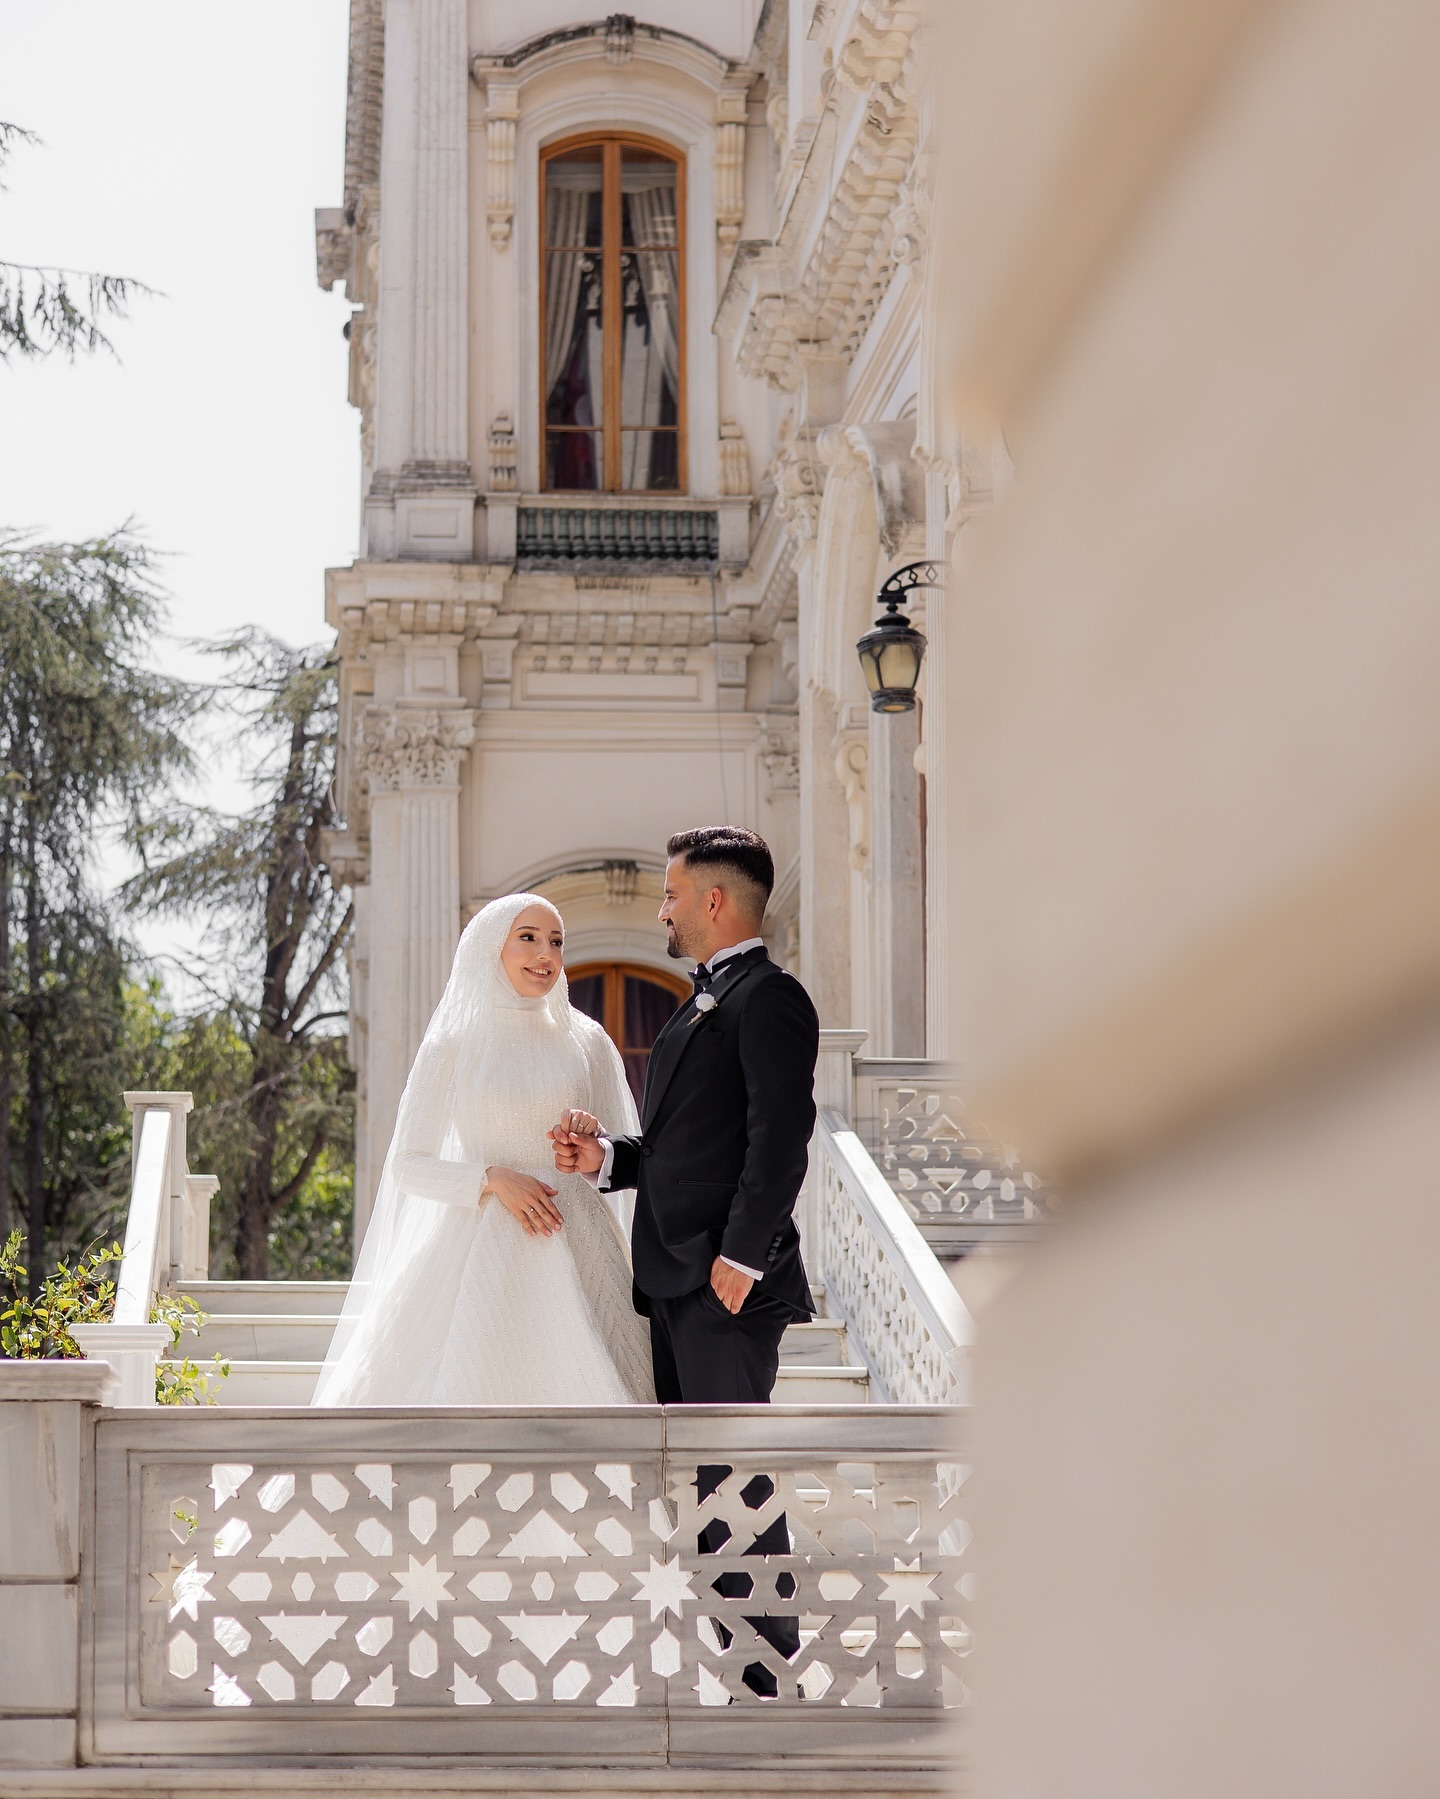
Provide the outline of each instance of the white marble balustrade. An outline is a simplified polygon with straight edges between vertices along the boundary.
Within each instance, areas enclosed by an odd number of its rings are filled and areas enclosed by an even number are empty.
[[[769,1408],[425,1412],[107,1414],[95,1425],[93,1757],[472,1755],[645,1766],[725,1760],[739,1766],[939,1766],[947,1715],[963,1703],[969,1585],[959,1419],[940,1410]],[[746,1621],[763,1613],[799,1620],[799,1652],[785,1658]],[[743,1553],[782,1512],[787,1520],[790,1554]]]

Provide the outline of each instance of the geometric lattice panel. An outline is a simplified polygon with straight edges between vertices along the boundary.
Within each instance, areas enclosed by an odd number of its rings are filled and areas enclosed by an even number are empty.
[[[712,1461],[666,1459],[661,1483],[647,1486],[630,1463],[547,1455],[503,1462],[349,1458],[149,1462],[142,1474],[140,1702],[161,1710],[381,1712],[663,1707],[675,1712],[744,1708],[937,1708],[964,1702],[968,1529],[960,1514],[961,1468],[932,1458],[785,1466],[776,1456],[742,1457],[719,1438]]]
[[[967,1127],[964,1104],[946,1080],[864,1074],[857,1079],[858,1134],[917,1224],[1008,1226],[1043,1223],[1053,1212],[1055,1200],[1036,1175],[1023,1170],[1013,1152],[1001,1149]]]

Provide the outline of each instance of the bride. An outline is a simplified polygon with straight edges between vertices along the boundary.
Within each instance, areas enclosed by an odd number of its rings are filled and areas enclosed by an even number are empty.
[[[566,1110],[583,1109],[634,1133],[639,1125],[619,1054],[598,1024],[571,1008],[562,967],[563,923],[553,905],[534,894],[494,900],[473,918],[460,939],[450,977],[411,1069],[356,1271],[312,1404],[319,1406],[414,1405],[614,1405],[654,1402],[648,1332],[633,1308],[625,1230],[602,1196],[579,1175],[555,1175],[546,1131]],[[544,1167],[560,1185],[550,1185],[535,1172]]]

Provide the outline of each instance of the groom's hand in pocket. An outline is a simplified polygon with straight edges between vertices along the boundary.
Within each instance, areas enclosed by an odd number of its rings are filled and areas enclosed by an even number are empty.
[[[709,1283],[720,1301],[732,1315],[739,1312],[754,1283],[753,1278],[733,1266],[720,1257],[716,1257],[712,1265]]]

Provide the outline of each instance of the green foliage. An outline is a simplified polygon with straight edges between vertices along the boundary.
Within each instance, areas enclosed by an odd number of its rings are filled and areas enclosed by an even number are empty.
[[[33,1264],[113,1227],[116,1173],[123,1168],[128,1136],[118,1094],[134,1080],[125,1066],[123,989],[129,953],[113,913],[91,890],[90,872],[97,840],[113,820],[139,830],[149,809],[192,764],[185,734],[202,697],[197,690],[156,672],[148,663],[161,605],[147,549],[123,533],[80,544],[43,544],[0,534],[0,1026],[0,1234],[25,1211]]]
[[[133,279],[95,272],[17,264],[0,259],[0,363],[14,357],[34,361],[57,352],[73,359],[77,352],[115,351],[99,322],[105,316],[124,318],[132,296],[150,296],[151,290]],[[35,146],[41,140],[31,131],[0,120],[0,170],[17,145]]]
[[[221,1184],[211,1209],[211,1274],[216,1279],[237,1278],[235,1248],[240,1200],[255,1141],[250,1097],[253,1059],[244,1016],[225,1006],[180,1017],[164,1003],[159,981],[128,988],[130,1058],[128,1084],[159,1090],[191,1091],[197,1103],[189,1121],[188,1142],[191,1167],[217,1176]],[[301,1170],[317,1125],[334,1131],[284,1205],[272,1212],[267,1237],[271,1274],[278,1279],[344,1279],[350,1274],[353,1201],[353,1079],[339,1038],[317,1036],[298,1063],[278,1122],[274,1174],[286,1186]]]
[[[10,1287],[9,1303],[0,1314],[0,1353],[11,1359],[82,1359],[82,1352],[69,1333],[71,1325],[106,1322],[113,1316],[115,1300],[115,1270],[123,1254],[118,1242],[89,1249],[72,1264],[63,1260],[32,1295],[25,1292],[28,1270],[20,1261],[22,1233],[12,1230],[0,1252],[0,1280]]]
[[[214,1155],[208,1165],[221,1179],[225,1220],[232,1233],[227,1251],[240,1278],[263,1279],[273,1272],[342,1273],[346,1270],[354,1082],[336,1026],[345,1016],[344,953],[354,915],[322,862],[322,838],[335,822],[332,793],[338,722],[338,682],[333,649],[291,647],[253,629],[212,647],[228,669],[215,694],[215,707],[247,761],[255,796],[251,807],[233,815],[198,806],[175,806],[136,825],[130,839],[144,866],[124,891],[131,907],[208,919],[206,980],[217,1002],[187,1028],[182,1046],[191,1062],[206,1065],[215,1077],[205,1102]]]
[[[0,1251],[0,1278],[10,1289],[9,1303],[0,1314],[0,1354],[13,1359],[84,1359],[70,1331],[72,1326],[112,1321],[116,1297],[115,1273],[123,1257],[120,1242],[92,1246],[72,1263],[63,1260],[33,1294],[27,1292],[28,1270],[20,1260],[22,1238],[19,1230],[11,1232]],[[208,1373],[187,1357],[157,1366],[156,1399],[159,1404],[215,1404],[211,1389],[229,1375],[229,1362],[217,1354]],[[173,1348],[187,1330],[198,1335],[207,1318],[190,1295],[163,1294],[155,1300],[149,1321],[169,1326]]]

